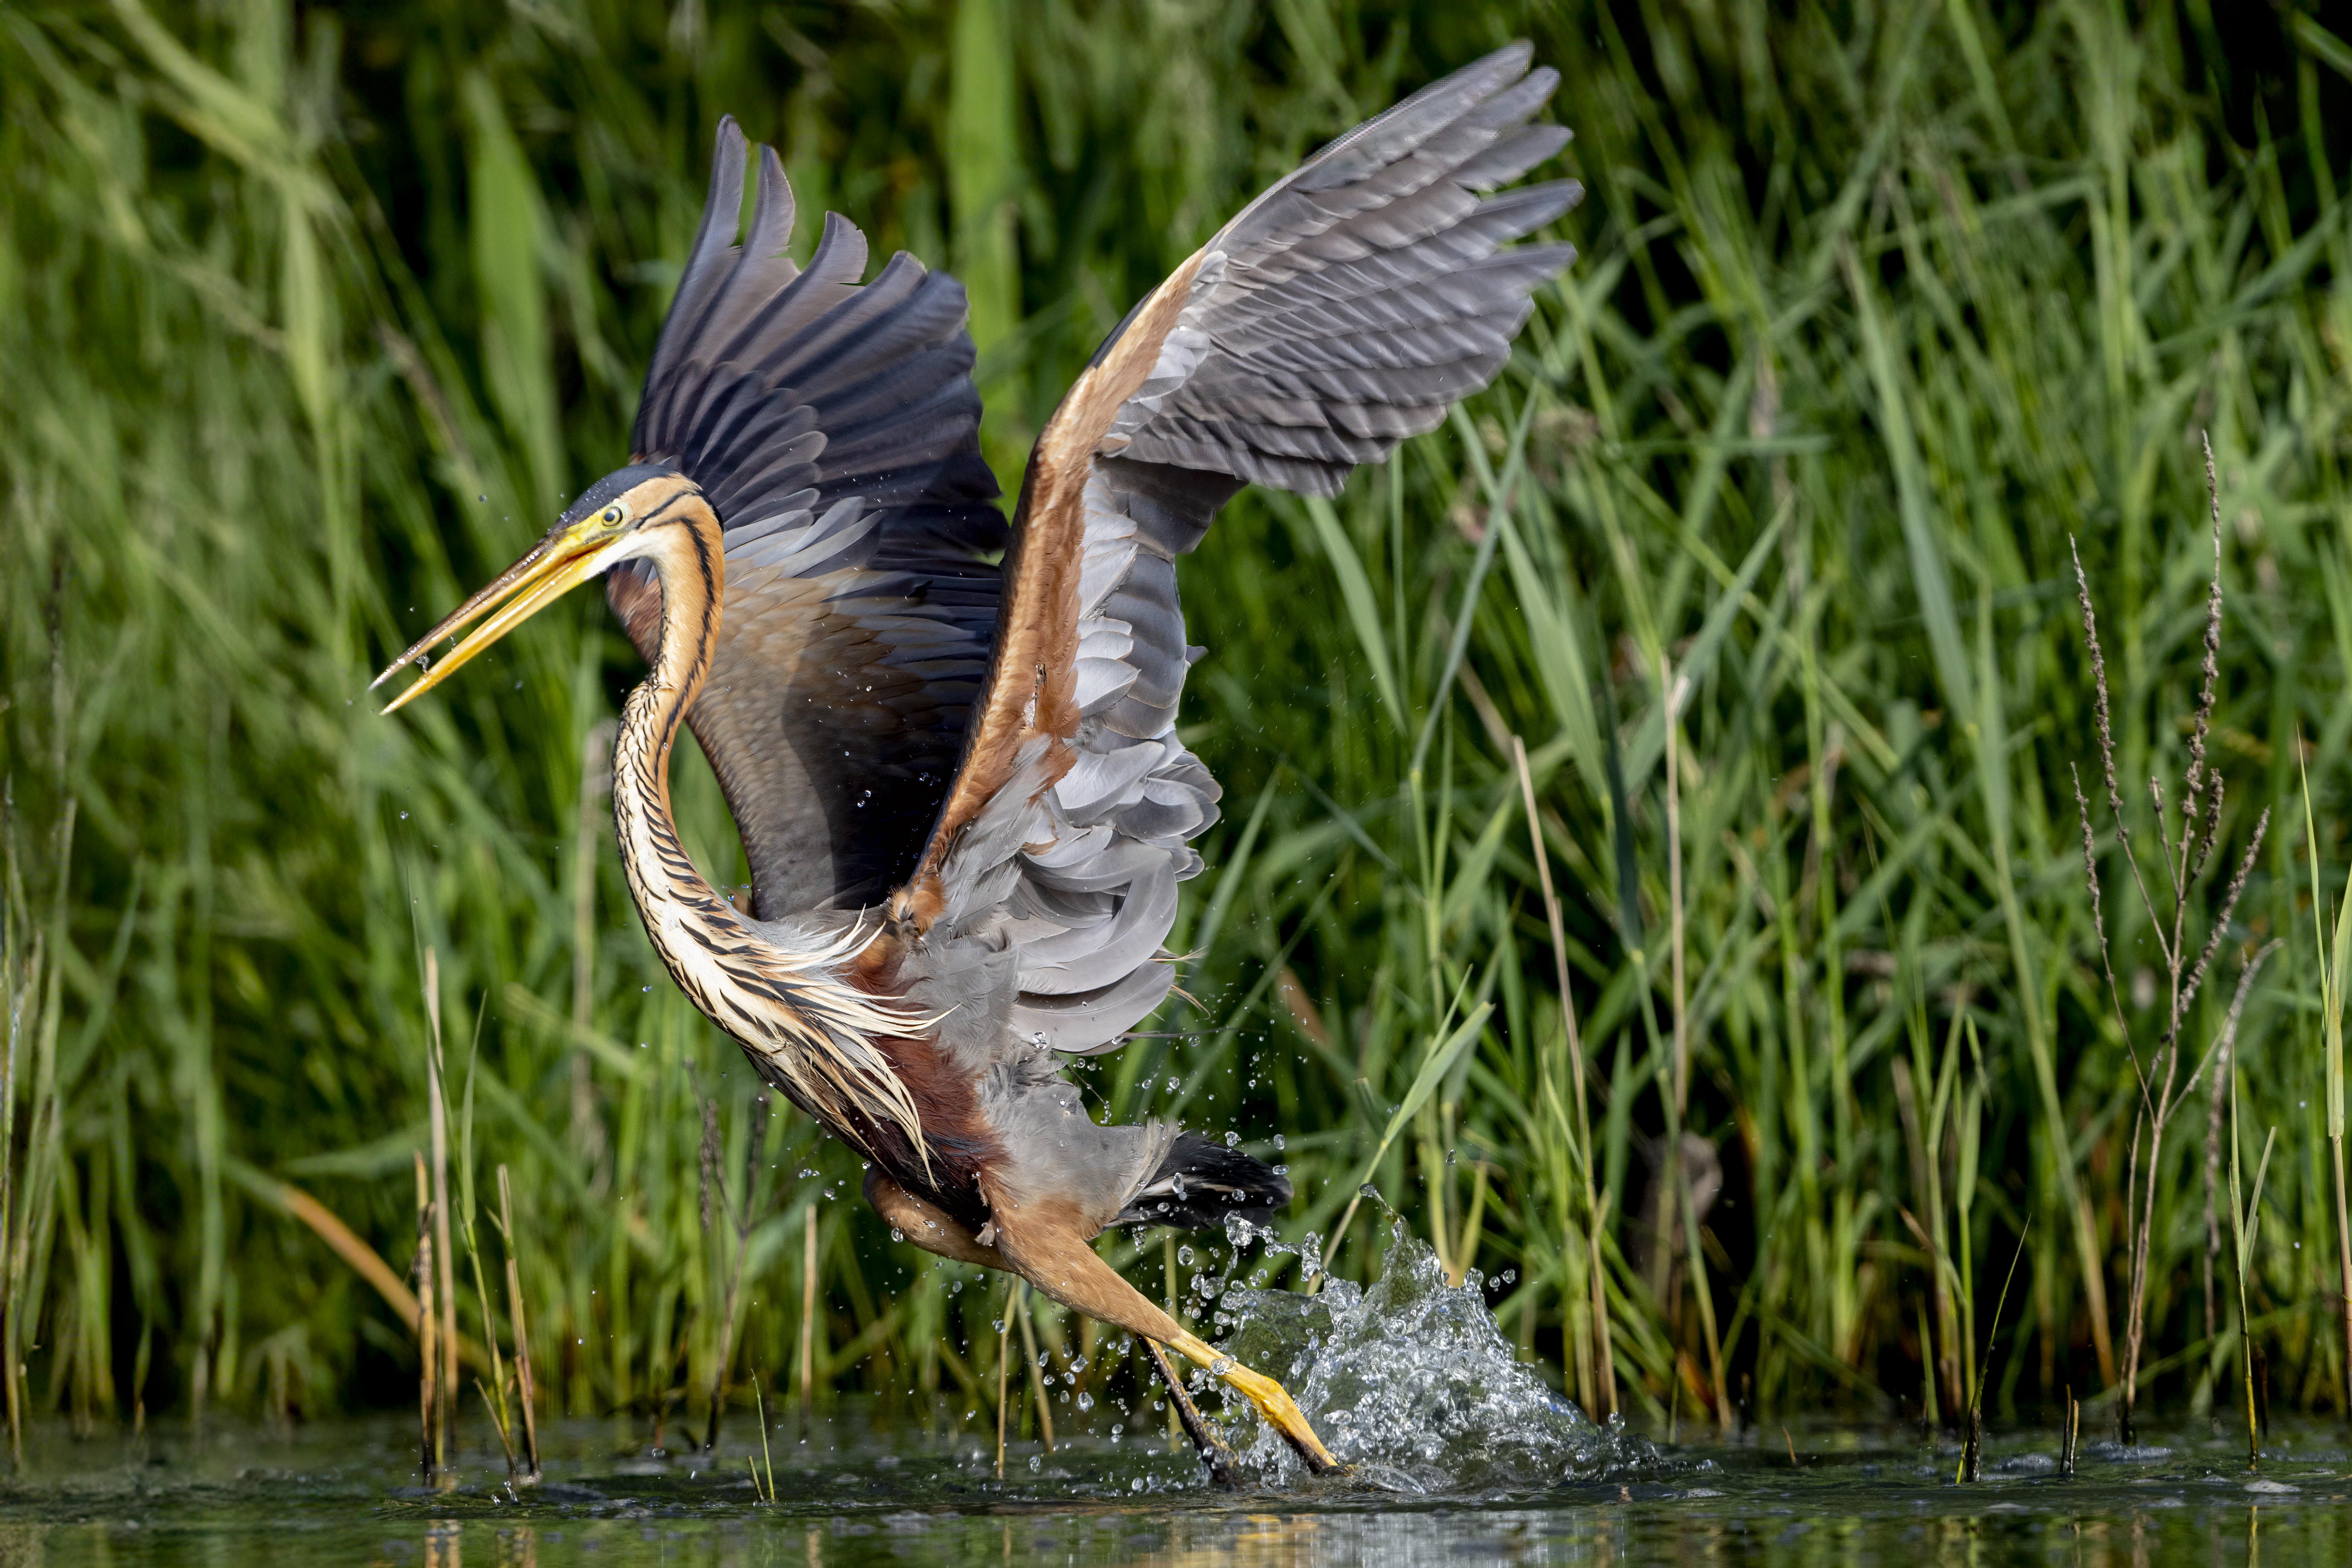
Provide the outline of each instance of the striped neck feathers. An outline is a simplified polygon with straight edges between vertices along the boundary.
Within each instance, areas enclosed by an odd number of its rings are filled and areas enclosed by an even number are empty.
[[[647,677],[627,699],[614,751],[614,794],[616,827],[626,877],[649,937],[673,976],[693,1003],[773,1074],[798,1102],[853,1145],[873,1155],[858,1124],[897,1125],[918,1152],[925,1149],[918,1109],[875,1040],[919,1033],[933,1022],[857,990],[840,973],[875,934],[858,929],[803,950],[785,949],[752,926],[704,877],[683,848],[670,805],[669,763],[678,727],[709,674],[719,635],[724,588],[724,545],[719,521],[699,494],[688,494],[650,523],[646,555],[660,584],[661,621],[656,657]]]

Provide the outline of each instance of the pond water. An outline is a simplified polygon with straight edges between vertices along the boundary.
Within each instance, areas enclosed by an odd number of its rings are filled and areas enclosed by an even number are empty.
[[[1071,1564],[1470,1563],[1892,1564],[2352,1563],[2352,1458],[2340,1424],[2274,1429],[2260,1472],[2248,1470],[2241,1436],[2203,1422],[2170,1428],[2133,1451],[2087,1441],[2076,1476],[2061,1476],[2049,1432],[1996,1433],[1979,1483],[1957,1483],[1958,1447],[1917,1430],[1775,1422],[1743,1443],[1676,1447],[1597,1426],[1514,1361],[1474,1281],[1450,1289],[1424,1249],[1399,1241],[1386,1276],[1369,1289],[1334,1280],[1318,1296],[1233,1288],[1216,1310],[1227,1349],[1286,1382],[1349,1473],[1317,1480],[1250,1416],[1229,1428],[1252,1484],[1224,1491],[1157,1430],[1011,1446],[1003,1479],[978,1421],[951,1435],[884,1431],[850,1403],[831,1417],[776,1419],[769,1434],[776,1497],[762,1501],[748,1460],[760,1437],[751,1420],[735,1421],[717,1459],[628,1450],[609,1424],[558,1424],[546,1432],[543,1482],[510,1487],[496,1449],[467,1448],[435,1488],[418,1485],[414,1418],[313,1425],[289,1432],[216,1428],[200,1439],[181,1425],[135,1436],[76,1439],[56,1426],[30,1433],[25,1472],[0,1476],[0,1568],[184,1563],[480,1568],[568,1564],[821,1565],[1049,1562]]]
[[[1955,1485],[1953,1451],[1923,1449],[1912,1433],[1798,1434],[1793,1468],[1776,1427],[1767,1447],[1674,1448],[1637,1471],[1551,1486],[1402,1494],[1360,1479],[1226,1494],[1207,1486],[1188,1456],[1092,1439],[1066,1444],[1049,1459],[1030,1445],[1015,1448],[1003,1483],[978,1443],[892,1442],[822,1423],[805,1444],[780,1431],[777,1504],[758,1503],[746,1468],[615,1456],[608,1428],[560,1430],[544,1484],[509,1491],[495,1454],[467,1453],[452,1490],[418,1488],[406,1426],[380,1422],[306,1429],[291,1438],[254,1433],[76,1443],[56,1429],[35,1432],[26,1475],[0,1482],[0,1563],[11,1568],[182,1563],[395,1565],[828,1565],[1048,1562],[1080,1564],[1448,1563],[1905,1564],[2352,1563],[2352,1489],[2341,1445],[2291,1441],[2252,1478],[2234,1442],[2179,1436],[2130,1457],[2090,1448],[2075,1479],[2056,1476],[2046,1434],[1999,1438],[1981,1484]]]

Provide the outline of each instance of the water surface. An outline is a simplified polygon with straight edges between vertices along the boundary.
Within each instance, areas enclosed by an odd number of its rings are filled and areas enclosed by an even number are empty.
[[[0,1568],[164,1564],[597,1565],[1104,1564],[1602,1563],[1950,1564],[2352,1564],[2352,1466],[2342,1425],[2280,1429],[2259,1472],[2249,1470],[2241,1436],[2207,1422],[2175,1427],[2131,1451],[2091,1442],[2075,1476],[2060,1475],[2049,1433],[1996,1434],[1980,1482],[1957,1482],[1958,1447],[1913,1429],[1767,1424],[1743,1442],[1678,1446],[1595,1425],[1518,1361],[1490,1315],[1478,1278],[1450,1287],[1427,1247],[1399,1232],[1375,1284],[1330,1280],[1316,1294],[1252,1288],[1290,1248],[1237,1247],[1197,1289],[1229,1352],[1284,1381],[1349,1473],[1317,1479],[1245,1411],[1227,1417],[1250,1484],[1237,1492],[1213,1487],[1189,1451],[1171,1451],[1152,1414],[1108,1408],[1051,1454],[1034,1442],[1011,1445],[1003,1479],[980,1411],[952,1432],[891,1430],[854,1402],[811,1420],[788,1413],[767,1434],[776,1496],[766,1501],[751,1478],[758,1427],[735,1420],[714,1458],[642,1450],[611,1424],[555,1424],[541,1484],[510,1485],[496,1448],[467,1447],[433,1486],[421,1485],[413,1418],[319,1425],[286,1432],[221,1428],[77,1440],[56,1426],[34,1432],[24,1475],[0,1478]],[[1076,1414],[1094,1401],[1064,1386],[1057,1401]]]
[[[288,1436],[247,1430],[75,1441],[59,1427],[36,1430],[25,1476],[0,1481],[0,1565],[173,1564],[910,1564],[1041,1561],[1076,1564],[1469,1563],[1893,1564],[2352,1563],[2352,1484],[2340,1436],[2317,1430],[2284,1435],[2257,1477],[2230,1438],[2178,1432],[2134,1455],[2094,1447],[2074,1479],[2058,1477],[2046,1434],[1999,1436],[1984,1482],[1957,1485],[1951,1448],[1923,1447],[1915,1431],[1792,1433],[1800,1461],[1793,1468],[1777,1427],[1758,1446],[1664,1448],[1645,1469],[1534,1489],[1496,1487],[1403,1493],[1362,1479],[1222,1493],[1160,1440],[1015,1446],[1003,1482],[980,1440],[892,1437],[846,1418],[775,1433],[779,1502],[757,1502],[738,1436],[723,1466],[616,1451],[610,1426],[557,1428],[543,1485],[509,1489],[496,1453],[466,1452],[449,1490],[418,1487],[410,1426],[390,1420],[312,1426]]]

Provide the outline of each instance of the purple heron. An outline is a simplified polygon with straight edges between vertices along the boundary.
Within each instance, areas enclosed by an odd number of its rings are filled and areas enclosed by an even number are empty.
[[[866,282],[864,237],[832,215],[805,269],[787,258],[793,199],[774,151],[758,147],[754,209],[738,244],[742,185],[753,155],[732,119],[721,121],[707,205],[650,364],[627,464],[590,486],[531,550],[397,658],[376,683],[478,620],[478,626],[385,710],[415,700],[559,595],[597,575],[650,668],[627,699],[613,761],[618,848],[648,937],[676,981],[779,1090],[868,1160],[868,1199],[908,1238],[936,1255],[1016,1273],[1055,1300],[1138,1335],[1214,1459],[1160,1348],[1172,1347],[1250,1400],[1318,1471],[1334,1463],[1285,1389],[1207,1346],[1097,1257],[1091,1240],[1118,1223],[1205,1227],[1287,1204],[1289,1182],[1255,1158],[1165,1123],[1097,1125],[1059,1058],[1115,1049],[1171,991],[1177,886],[1202,867],[1190,842],[1216,818],[1220,787],[1174,730],[1190,663],[1175,570],[1226,500],[1252,481],[1324,497],[1496,376],[1539,287],[1572,259],[1567,245],[1506,246],[1562,215],[1581,195],[1573,181],[1499,189],[1561,150],[1568,132],[1531,121],[1558,82],[1520,43],[1447,77],[1333,142],[1246,207],[1129,313],[1069,390],[1035,444],[1009,532],[976,441],[980,414],[961,287],[902,253]],[[694,730],[739,826],[752,879],[748,916],[702,877],[681,846],[668,801],[669,756],[681,722]]]

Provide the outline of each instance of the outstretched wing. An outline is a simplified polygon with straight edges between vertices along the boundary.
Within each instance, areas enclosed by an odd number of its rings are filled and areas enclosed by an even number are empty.
[[[1559,152],[1569,132],[1528,122],[1558,82],[1521,43],[1458,71],[1339,140],[1247,207],[1128,317],[1063,402],[1032,455],[1006,567],[1009,591],[986,690],[957,776],[913,878],[892,907],[918,929],[1018,947],[1017,1032],[1067,1052],[1106,1049],[1159,1004],[1174,979],[1160,945],[1173,924],[1177,884],[1201,867],[1188,841],[1216,818],[1219,786],[1173,732],[1185,672],[1203,650],[1186,646],[1173,561],[1197,545],[1220,505],[1247,481],[1328,496],[1351,469],[1440,423],[1448,405],[1492,380],[1531,308],[1528,293],[1572,259],[1565,244],[1501,248],[1564,213],[1581,193],[1571,181],[1478,197]]]
[[[708,205],[650,368],[632,440],[637,460],[668,460],[701,487],[724,525],[726,592],[712,671],[688,720],[716,771],[744,841],[759,917],[874,902],[908,874],[951,778],[995,624],[1000,574],[988,559],[1005,541],[996,483],[977,450],[979,408],[962,287],[901,252],[869,283],[864,236],[833,214],[804,272],[784,252],[793,224],[793,198],[773,150],[761,146],[750,230],[736,243],[749,149],[732,118],[720,121]],[[613,572],[609,596],[649,660],[658,637],[659,588],[643,565]]]

